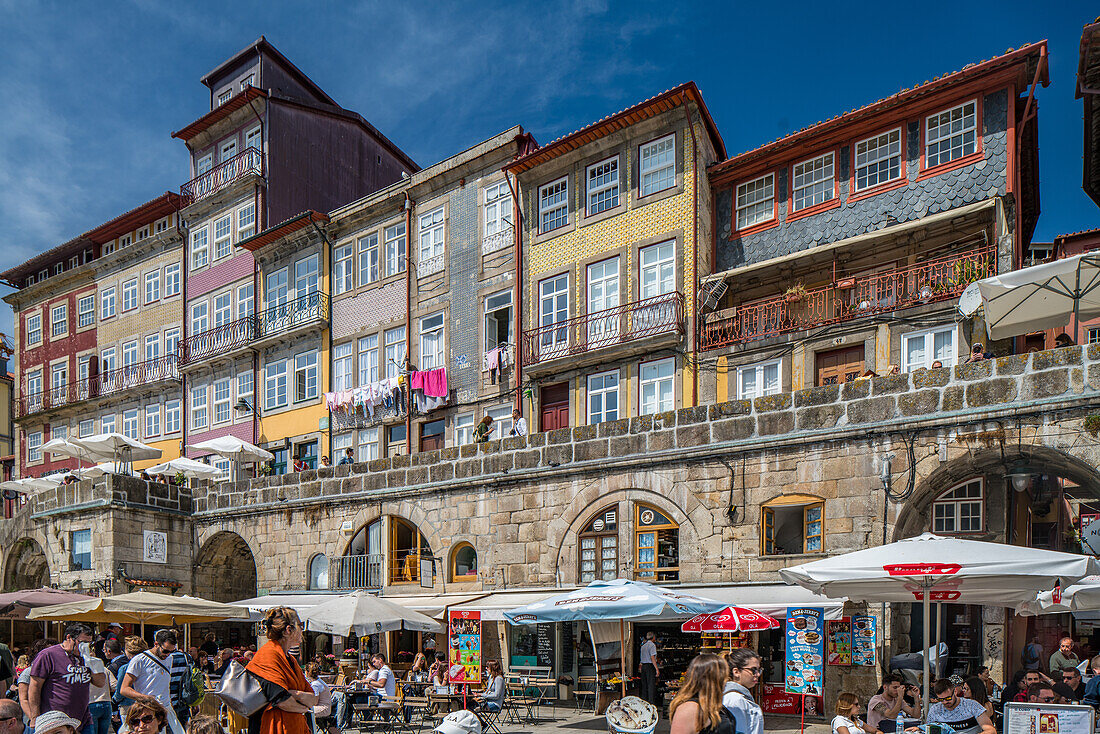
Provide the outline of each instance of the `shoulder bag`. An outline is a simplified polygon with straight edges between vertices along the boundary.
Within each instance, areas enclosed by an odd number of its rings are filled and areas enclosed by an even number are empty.
[[[238,714],[247,717],[252,715],[264,707],[268,702],[257,679],[246,671],[245,667],[241,665],[236,661],[231,661],[220,681],[215,693],[228,707]]]

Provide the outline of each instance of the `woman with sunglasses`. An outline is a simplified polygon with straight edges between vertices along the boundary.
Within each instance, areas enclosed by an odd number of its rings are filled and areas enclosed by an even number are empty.
[[[752,696],[751,690],[757,683],[762,673],[762,661],[759,655],[749,648],[738,648],[729,652],[725,655],[730,679],[725,686],[722,702],[735,720],[737,734],[763,734],[764,727],[763,712]]]
[[[249,718],[249,734],[309,734],[310,727],[307,716],[319,701],[297,661],[288,651],[301,645],[303,638],[302,625],[296,612],[288,607],[275,607],[266,612],[263,624],[268,640],[255,654],[246,668],[259,682],[268,704]]]
[[[125,720],[126,728],[133,734],[156,734],[165,730],[167,722],[167,710],[155,699],[150,697],[146,700],[136,701],[131,705],[126,713]]]

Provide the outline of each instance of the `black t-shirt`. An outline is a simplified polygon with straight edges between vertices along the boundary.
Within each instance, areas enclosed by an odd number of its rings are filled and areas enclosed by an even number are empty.
[[[207,653],[208,657],[212,658],[217,655],[219,649],[217,644],[215,641],[207,640],[200,645],[199,650]]]

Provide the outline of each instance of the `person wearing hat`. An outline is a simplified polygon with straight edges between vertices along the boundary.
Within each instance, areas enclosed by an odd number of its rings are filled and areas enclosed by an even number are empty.
[[[432,730],[441,734],[482,734],[482,725],[479,719],[471,710],[460,710],[449,714]]]
[[[48,711],[37,716],[34,731],[38,734],[78,734],[81,729],[81,722],[60,711]]]

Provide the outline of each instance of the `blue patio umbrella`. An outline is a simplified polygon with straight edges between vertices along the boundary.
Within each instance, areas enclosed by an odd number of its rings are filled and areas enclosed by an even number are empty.
[[[620,654],[623,680],[622,690],[625,697],[625,620],[645,621],[688,619],[699,614],[715,612],[725,608],[729,604],[638,581],[615,579],[608,581],[595,581],[584,587],[505,612],[503,616],[513,624],[531,624],[567,621],[603,621],[618,620],[620,624]]]

